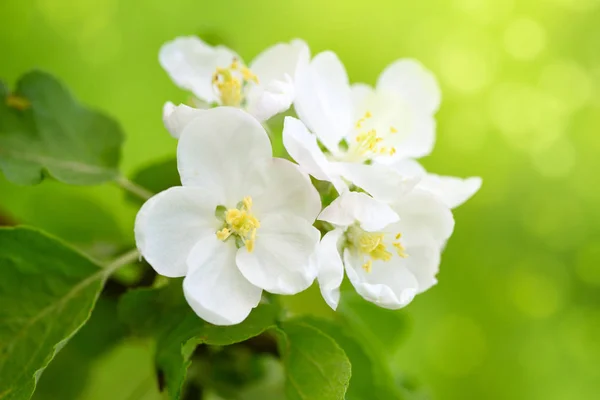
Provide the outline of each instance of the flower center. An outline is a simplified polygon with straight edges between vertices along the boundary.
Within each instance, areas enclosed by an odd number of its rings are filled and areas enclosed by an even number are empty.
[[[358,226],[354,224],[347,232],[346,236],[350,245],[356,249],[360,256],[369,258],[361,267],[367,272],[371,272],[373,260],[389,261],[393,255],[387,248],[384,242],[386,234],[381,232],[366,232]],[[400,258],[405,258],[409,255],[405,254],[405,249],[400,242],[401,234],[399,233],[394,236],[395,240],[391,242]]]
[[[388,155],[393,156],[396,152],[396,148],[393,146],[386,146],[384,143],[384,137],[378,134],[377,130],[373,128],[369,129],[365,129],[365,125],[370,125],[369,121],[372,117],[371,112],[367,111],[363,117],[358,120],[355,126],[359,132],[355,137],[354,142],[350,144],[348,151],[357,155],[364,157],[368,157],[378,155]],[[398,132],[398,130],[391,126],[388,133],[393,134]]]
[[[251,213],[252,203],[252,198],[247,196],[238,204],[237,208],[233,208],[220,210],[221,206],[217,208],[217,213],[223,215],[216,215],[224,220],[223,228],[216,232],[217,239],[224,241],[233,236],[239,246],[245,245],[248,251],[252,253],[255,243],[257,230],[260,226],[260,221]]]
[[[222,105],[229,106],[239,107],[244,99],[243,92],[243,86],[249,82],[258,83],[258,77],[245,66],[236,59],[234,59],[231,65],[225,68],[218,67],[213,76],[213,85],[221,100]]]

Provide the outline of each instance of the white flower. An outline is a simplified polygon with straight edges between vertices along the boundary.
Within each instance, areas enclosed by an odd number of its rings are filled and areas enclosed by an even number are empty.
[[[435,124],[434,115],[440,104],[440,94],[435,78],[418,63],[412,60],[398,60],[385,69],[379,78],[376,88],[361,84],[350,86],[344,66],[333,52],[324,52],[317,55],[308,65],[299,71],[296,81],[296,97],[294,105],[301,122],[290,117],[286,118],[283,135],[286,150],[304,169],[318,179],[331,181],[339,191],[342,177],[361,187],[357,180],[370,182],[371,176],[376,175],[388,182],[397,180],[396,173],[381,166],[375,167],[363,164],[371,161],[380,164],[392,164],[403,158],[417,158],[431,153],[435,139]],[[367,187],[362,187],[375,196],[380,197]],[[317,139],[327,151],[320,148]]]
[[[160,51],[159,58],[161,64],[178,86],[192,92],[197,98],[206,103],[244,108],[262,122],[272,116],[288,109],[295,97],[295,87],[294,82],[297,70],[309,61],[309,48],[302,40],[294,40],[289,43],[279,43],[267,49],[257,56],[247,67],[239,56],[231,50],[223,46],[210,46],[197,37],[180,37],[163,45]]]
[[[187,301],[199,316],[213,324],[228,325],[241,322],[260,301],[262,290],[280,294],[294,294],[307,288],[314,280],[316,271],[309,262],[319,238],[319,233],[312,225],[321,208],[319,196],[307,176],[294,164],[286,160],[272,157],[271,145],[264,129],[254,117],[239,109],[228,107],[219,107],[199,112],[195,119],[187,124],[181,135],[177,150],[178,168],[183,186],[171,188],[158,194],[147,201],[137,215],[135,227],[136,242],[141,254],[159,274],[171,277],[185,276],[183,286]]]
[[[337,307],[340,295],[339,287],[343,279],[344,268],[349,279],[359,294],[367,300],[386,308],[395,309],[403,307],[410,303],[416,294],[423,292],[435,284],[440,261],[441,249],[453,231],[454,223],[451,211],[435,196],[423,190],[414,189],[400,199],[391,207],[363,193],[351,192],[344,193],[322,211],[318,219],[332,223],[336,228],[325,234],[318,246],[316,256],[320,289],[325,300],[333,309]]]
[[[403,176],[418,179],[417,188],[425,190],[435,195],[451,209],[455,208],[461,205],[474,195],[480,188],[483,180],[479,177],[460,178],[449,176],[441,176],[436,174],[428,173],[416,160],[406,159],[398,162],[391,166]]]

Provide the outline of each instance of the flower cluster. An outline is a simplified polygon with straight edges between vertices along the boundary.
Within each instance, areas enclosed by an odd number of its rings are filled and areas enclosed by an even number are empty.
[[[162,114],[166,128],[178,140],[177,159],[182,186],[170,188],[147,201],[136,218],[135,235],[140,252],[158,273],[168,277],[184,277],[183,286],[188,303],[200,317],[214,324],[229,325],[242,322],[261,300],[263,290],[275,294],[295,294],[308,288],[317,279],[325,302],[334,309],[338,306],[344,273],[360,295],[371,302],[390,309],[405,307],[414,297],[435,284],[442,251],[455,226],[451,209],[465,202],[480,188],[481,178],[461,179],[430,174],[415,160],[431,153],[435,139],[435,115],[440,103],[440,92],[434,76],[414,60],[398,60],[384,70],[374,88],[364,84],[350,85],[345,68],[333,52],[322,52],[311,58],[308,46],[301,40],[277,44],[263,52],[247,65],[233,51],[221,46],[212,47],[195,37],[181,37],[164,45],[160,52],[160,62],[176,84],[195,95],[191,106],[166,103]],[[283,144],[294,162],[273,156],[269,136],[261,123],[287,110],[293,105],[298,118],[284,117]],[[339,195],[324,208],[310,177],[330,183]],[[313,227],[318,219],[320,231]]]

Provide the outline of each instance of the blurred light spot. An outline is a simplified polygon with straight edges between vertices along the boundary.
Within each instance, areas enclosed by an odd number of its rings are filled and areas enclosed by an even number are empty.
[[[453,148],[466,152],[475,152],[481,149],[483,146],[487,131],[489,130],[488,120],[484,114],[474,107],[464,107],[447,114],[442,125],[439,129],[443,130],[440,135],[440,139],[444,140]]]
[[[530,317],[537,318],[545,318],[550,316],[555,313],[564,301],[563,294],[557,281],[549,274],[542,274],[522,268],[518,268],[514,273],[509,282],[510,288],[509,294],[515,306],[524,314]]]
[[[564,138],[559,138],[547,147],[538,149],[532,153],[533,164],[536,170],[543,176],[551,178],[560,178],[568,176],[574,167],[576,159],[576,153],[574,148],[568,139]]]
[[[593,285],[600,286],[600,241],[590,242],[580,249],[577,255],[576,272],[579,278],[586,283]]]
[[[489,100],[489,111],[492,122],[504,135],[511,146],[529,152],[534,151],[538,148],[547,146],[558,138],[563,132],[566,121],[566,113],[560,102],[553,97],[531,86],[515,83],[504,83],[496,86],[492,89]]]
[[[483,362],[486,351],[486,340],[484,332],[478,324],[472,319],[466,316],[458,315],[448,315],[441,319],[430,333],[428,340],[429,344],[427,351],[429,362],[442,373],[452,376],[462,376],[470,374],[477,367]]]
[[[63,36],[68,39],[84,40],[100,36],[109,26],[117,10],[117,0],[96,0],[82,1],[60,0],[37,0],[37,5],[44,18],[53,29]],[[93,48],[86,50],[93,51]]]
[[[440,67],[442,79],[444,80],[455,90],[462,93],[475,93],[480,91],[489,83],[490,77],[490,69],[481,53],[474,49],[458,44],[451,44],[443,47],[440,56]]]
[[[592,91],[592,82],[587,72],[575,62],[570,60],[561,60],[553,63],[545,67],[542,71],[539,83],[540,88],[562,102],[570,110],[576,110],[584,106],[591,99]]]
[[[556,345],[556,338],[552,336],[552,332],[548,332],[551,334],[542,336],[538,334],[529,336],[520,343],[520,348],[518,354],[518,359],[519,363],[524,369],[527,374],[537,378],[543,377],[553,373],[560,367],[560,353]]]
[[[506,51],[515,58],[521,60],[532,60],[544,49],[546,36],[544,29],[537,21],[527,18],[520,18],[511,22],[504,33],[504,43]]]
[[[94,66],[102,66],[108,64],[119,56],[122,45],[122,35],[116,26],[115,26],[105,30],[101,36],[97,37],[89,37],[83,36],[79,37],[78,43],[82,58],[88,63]]]
[[[578,361],[598,365],[600,362],[600,332],[600,311],[589,308],[574,308],[562,319],[560,327],[559,327],[562,341],[562,345],[570,355]]]
[[[531,196],[522,198],[520,208],[522,215],[524,227],[537,238],[542,239],[549,248],[558,251],[570,249],[578,247],[587,234],[588,223],[586,223],[584,209],[579,198],[574,196],[567,186],[561,186],[554,184],[552,189],[546,191],[534,188]],[[551,262],[548,259],[543,262],[535,261],[540,265]]]
[[[587,11],[591,10],[595,8],[599,5],[600,1],[598,0],[551,0],[556,4],[563,7],[576,11]]]
[[[462,10],[466,14],[472,16],[478,23],[488,24],[495,21],[500,20],[510,14],[514,7],[514,0],[495,1],[483,0],[455,0],[456,9]]]

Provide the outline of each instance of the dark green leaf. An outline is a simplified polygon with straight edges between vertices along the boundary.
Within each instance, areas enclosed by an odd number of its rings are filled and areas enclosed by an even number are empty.
[[[171,187],[181,185],[177,166],[177,162],[175,158],[171,158],[160,162],[155,163],[141,169],[134,174],[131,180],[149,191],[153,193],[158,193]],[[140,203],[144,202],[139,197],[129,194],[127,195],[130,200]]]
[[[131,326],[134,333],[154,338],[156,342],[156,366],[159,377],[163,377],[171,399],[179,399],[192,353],[198,344],[227,345],[240,342],[256,336],[274,326],[277,310],[275,306],[268,304],[258,306],[243,323],[232,326],[215,326],[200,319],[185,302],[179,281],[172,281],[169,285],[156,289],[141,289],[129,292],[122,297],[119,308],[120,317]]]
[[[123,135],[119,126],[115,121],[100,113],[84,107],[77,102],[63,85],[50,75],[39,71],[35,71],[24,75],[19,81],[14,93],[9,94],[8,89],[0,83],[0,168],[11,182],[22,184],[37,184],[47,174],[65,183],[83,185],[92,185],[115,179],[119,175],[118,166]]]
[[[105,280],[106,272],[89,259],[61,242],[38,231],[26,228],[1,228],[0,233],[0,295],[0,377],[0,400],[15,400],[30,399],[40,375],[55,355],[88,319]]]
[[[283,322],[278,330],[280,341],[280,351],[283,361],[286,374],[286,399],[291,400],[341,400],[345,398],[345,394],[348,387],[351,375],[351,365],[347,356],[334,340],[316,328],[300,320]]]
[[[312,317],[303,317],[303,322],[318,329],[332,338],[344,351],[352,364],[352,375],[345,399],[350,400],[361,400],[365,399],[378,400],[399,400],[403,398],[399,387],[394,383],[394,379],[386,360],[373,353],[363,341],[352,334],[352,329],[338,321],[319,319]]]

